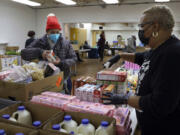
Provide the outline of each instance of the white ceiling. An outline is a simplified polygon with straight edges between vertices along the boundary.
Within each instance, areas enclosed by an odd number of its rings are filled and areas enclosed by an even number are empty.
[[[57,2],[54,0],[32,0],[30,1],[35,1],[40,3],[43,5],[40,7],[34,7],[37,8],[58,8],[67,7],[67,6]],[[108,6],[103,2],[101,1],[103,0],[73,0],[77,2],[77,6],[76,4],[75,6],[85,7],[83,6],[103,6],[101,7],[105,6],[103,7]],[[119,0],[120,3],[116,5],[131,4],[131,5],[138,4],[145,4],[154,3],[154,0]],[[180,0],[172,0],[169,2],[176,3],[180,2]]]

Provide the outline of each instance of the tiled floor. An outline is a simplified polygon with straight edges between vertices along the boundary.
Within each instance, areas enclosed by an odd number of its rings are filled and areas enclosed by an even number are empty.
[[[77,66],[77,75],[72,77],[72,81],[73,80],[81,76],[90,75],[88,76],[93,76],[95,77],[97,72],[103,69],[103,62],[101,62],[97,59],[83,59],[84,62],[79,63],[78,61]],[[136,130],[135,135],[140,135],[140,131],[138,130]],[[108,60],[109,58],[110,57],[106,57],[104,60],[104,62]]]

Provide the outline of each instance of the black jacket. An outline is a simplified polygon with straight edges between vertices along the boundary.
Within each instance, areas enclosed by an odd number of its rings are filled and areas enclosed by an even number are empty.
[[[34,38],[30,38],[26,40],[25,44],[25,48],[26,48],[34,41],[36,40]]]
[[[180,118],[180,84],[179,86],[180,80],[180,65],[179,61],[180,57],[180,41],[174,35],[164,43],[156,49],[148,52],[140,53],[136,53],[135,60],[137,64],[142,65],[139,74],[139,79],[137,89],[137,95],[141,96],[139,103],[140,108],[143,112],[137,111],[137,115],[138,121],[142,130],[142,135],[176,135],[180,134],[179,126]]]
[[[76,62],[77,58],[75,53],[70,42],[61,37],[57,42],[56,44],[52,49],[56,55],[60,58],[61,62],[59,65],[56,65],[64,72],[65,80],[70,74],[70,67]],[[38,39],[32,43],[25,49],[21,51],[21,55],[24,60],[30,61],[34,59],[42,59],[42,54],[44,50],[51,50],[50,44],[49,44],[48,40],[47,35],[44,35],[42,38]]]

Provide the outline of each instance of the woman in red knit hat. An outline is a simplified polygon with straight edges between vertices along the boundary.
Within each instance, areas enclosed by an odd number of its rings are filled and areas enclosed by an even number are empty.
[[[42,38],[38,39],[34,42],[28,46],[29,47],[21,51],[21,55],[24,60],[26,60],[30,61],[34,59],[47,60],[47,56],[52,49],[53,51],[57,57],[56,56],[56,61],[53,62],[55,65],[61,69],[61,71],[64,71],[64,75],[65,85],[66,87],[66,82],[68,79],[70,75],[70,67],[76,62],[77,58],[72,46],[69,41],[68,42],[65,38],[64,39],[60,33],[61,29],[61,26],[58,21],[57,17],[53,14],[49,14],[47,18],[46,33]],[[70,94],[70,90],[69,92],[66,88],[66,93],[69,94]]]

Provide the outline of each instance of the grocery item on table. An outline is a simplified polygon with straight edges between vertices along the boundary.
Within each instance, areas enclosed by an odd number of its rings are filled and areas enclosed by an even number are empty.
[[[32,79],[30,75],[24,70],[25,69],[20,66],[14,66],[11,68],[7,69],[7,71],[11,71],[3,80],[8,82],[23,83],[28,83],[32,81]]]
[[[83,119],[82,122],[78,128],[78,132],[79,134],[88,135],[94,135],[95,133],[95,127],[90,123],[88,119]]]
[[[70,115],[66,115],[65,117],[64,115],[64,120],[61,124],[60,122],[61,127],[67,131],[69,134],[72,130],[76,135],[77,133],[77,128],[78,124],[73,120],[72,121],[72,117]]]
[[[16,119],[15,119],[11,117],[9,116],[11,115],[6,114],[2,116],[2,118],[12,121],[16,122]]]
[[[63,100],[72,101],[76,99],[76,97],[74,96],[67,95],[56,92],[44,92],[41,94],[45,96],[57,98]]]
[[[54,63],[52,62],[56,62],[56,57],[57,57],[53,51],[54,50],[52,50],[48,53],[47,58],[48,61]]]
[[[53,130],[65,133],[68,133],[66,130],[62,129],[60,125],[58,124],[56,124],[52,126],[52,128]]]
[[[4,129],[0,129],[0,135],[6,135],[6,133]]]
[[[88,76],[84,77],[86,76],[83,76],[73,81],[73,91],[75,91],[75,89],[79,88],[79,87],[84,85],[87,84],[92,84],[96,85],[96,79],[94,77]]]
[[[28,64],[25,64],[22,66],[26,71],[28,73],[32,76],[33,81],[40,80],[44,79],[44,70],[39,68],[37,64],[33,62],[32,62]]]
[[[97,80],[112,81],[118,81],[122,82],[126,81],[127,76],[127,72],[125,71],[119,71],[121,72],[113,71],[101,71],[97,73]]]
[[[115,90],[115,85],[111,84],[107,86],[103,91],[103,93],[116,93],[114,92]]]
[[[41,126],[42,122],[41,124],[41,121],[34,121],[33,124],[34,127],[38,127]]]
[[[11,73],[13,72],[10,70],[6,70],[8,71],[4,71],[0,72],[0,80],[3,80]]]
[[[16,119],[16,121],[23,124],[32,125],[32,118],[30,112],[26,110],[24,106],[19,106],[17,111],[13,113],[12,118]]]
[[[63,100],[56,98],[51,97],[40,95],[38,96],[33,96],[32,100],[30,101],[32,102],[40,104],[42,104],[57,108],[64,110],[65,106],[71,102],[67,100]]]
[[[109,125],[110,124],[106,121],[102,121],[100,126],[98,128],[95,133],[95,135],[110,135],[108,127]]]
[[[106,89],[106,86],[100,85],[86,84],[76,89],[75,92],[76,98],[82,101],[94,102],[95,103],[100,103],[102,102],[101,97],[102,99],[102,92],[105,87]]]

